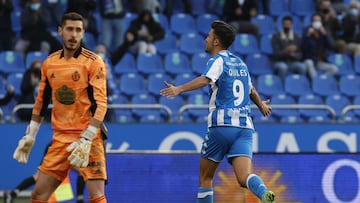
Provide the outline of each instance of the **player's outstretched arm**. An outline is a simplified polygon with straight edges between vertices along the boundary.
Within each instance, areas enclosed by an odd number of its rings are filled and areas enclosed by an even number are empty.
[[[175,86],[165,81],[164,83],[166,87],[165,89],[160,90],[160,94],[168,98],[171,98],[176,96],[183,92],[191,91],[197,89],[201,88],[209,84],[211,81],[210,79],[204,76],[199,76],[191,81],[181,85]]]
[[[271,106],[269,106],[270,102],[270,100],[269,99],[264,101],[262,101],[255,87],[253,87],[251,88],[250,97],[251,99],[259,109],[263,116],[269,116],[271,113]]]

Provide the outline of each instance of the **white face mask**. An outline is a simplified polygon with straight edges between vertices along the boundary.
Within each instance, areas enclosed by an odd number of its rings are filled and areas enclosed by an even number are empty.
[[[357,16],[359,12],[358,9],[354,8],[352,8],[351,10],[350,8],[350,13],[355,16]]]
[[[315,29],[319,29],[323,26],[322,25],[321,21],[315,21],[312,23],[312,27]]]
[[[98,53],[99,56],[104,60],[105,60],[106,56],[104,53]]]

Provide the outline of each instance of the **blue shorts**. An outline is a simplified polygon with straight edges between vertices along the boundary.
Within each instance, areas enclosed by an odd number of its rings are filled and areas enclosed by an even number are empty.
[[[212,161],[221,162],[225,155],[228,160],[234,157],[243,156],[249,157],[251,160],[252,156],[252,149],[253,131],[252,129],[235,127],[225,126],[217,127],[213,127],[209,128],[204,140],[201,151],[201,157],[212,160]]]

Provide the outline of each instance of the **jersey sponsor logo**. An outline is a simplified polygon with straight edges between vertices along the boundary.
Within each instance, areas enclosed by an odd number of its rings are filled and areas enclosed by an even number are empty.
[[[105,75],[103,71],[103,67],[99,67],[98,70],[98,74],[96,76],[97,79],[105,79]]]
[[[75,92],[74,90],[70,88],[65,85],[60,88],[56,90],[55,95],[56,100],[60,102],[62,104],[66,105],[70,105],[74,103],[75,101],[76,95],[75,97]]]
[[[78,71],[75,71],[72,75],[72,80],[74,81],[78,81],[80,79],[80,75]]]

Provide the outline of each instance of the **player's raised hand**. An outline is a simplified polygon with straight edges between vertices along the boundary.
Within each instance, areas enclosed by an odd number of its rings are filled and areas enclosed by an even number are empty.
[[[76,167],[87,167],[87,166],[89,162],[89,156],[93,139],[96,134],[97,128],[93,126],[89,126],[88,128],[81,133],[81,138],[77,141],[76,141],[69,145],[66,149],[68,152],[72,151],[68,158],[70,164]]]
[[[25,164],[27,163],[30,152],[35,142],[35,139],[39,129],[40,125],[39,123],[32,121],[31,121],[26,130],[25,136],[24,136],[19,140],[18,145],[13,154],[13,158],[19,162],[20,163]]]
[[[160,94],[163,96],[168,97],[166,98],[171,98],[177,96],[180,92],[178,91],[176,86],[172,85],[172,84],[165,81],[164,82],[164,83],[166,87],[167,88],[165,88],[161,90],[160,89]]]

